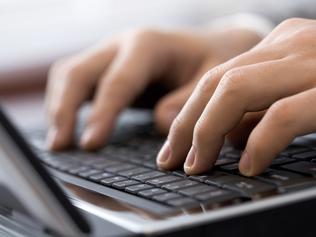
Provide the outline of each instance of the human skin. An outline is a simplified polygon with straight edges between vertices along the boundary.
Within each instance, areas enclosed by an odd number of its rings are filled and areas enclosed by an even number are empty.
[[[162,169],[171,169],[184,165],[185,172],[190,175],[204,172],[212,167],[226,138],[235,139],[242,136],[246,143],[239,165],[240,172],[247,176],[257,175],[266,169],[278,153],[287,147],[296,136],[307,134],[316,131],[316,40],[316,20],[294,18],[284,21],[279,25],[257,45],[250,50],[213,68],[206,73],[198,83],[190,97],[171,125],[167,140],[158,156],[157,163]],[[250,128],[244,121],[251,121]]]
[[[91,48],[70,57],[60,60],[53,65],[49,73],[46,98],[49,126],[47,145],[50,150],[60,150],[66,148],[73,143],[74,131],[76,127],[76,119],[79,108],[89,98],[93,97],[90,113],[86,121],[85,128],[80,139],[80,146],[86,150],[94,150],[104,146],[113,129],[116,119],[121,111],[132,104],[146,89],[150,84],[158,82],[167,88],[169,92],[160,97],[154,108],[155,125],[162,134],[167,134],[172,121],[178,114],[203,74],[211,68],[249,49],[261,40],[260,36],[250,30],[238,28],[229,28],[222,30],[214,30],[210,29],[179,31],[168,31],[145,29],[127,32],[106,40]]]

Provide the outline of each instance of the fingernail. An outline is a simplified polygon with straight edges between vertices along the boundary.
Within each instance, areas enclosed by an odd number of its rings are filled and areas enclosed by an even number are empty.
[[[195,160],[196,154],[196,150],[194,146],[192,146],[186,158],[186,160],[184,166],[185,169],[191,169],[191,168],[193,165]]]
[[[250,175],[251,169],[251,160],[247,152],[245,151],[244,151],[241,157],[240,166],[240,170],[243,174],[248,175]]]
[[[95,131],[94,127],[89,126],[89,127],[86,128],[80,140],[80,144],[84,146],[91,142],[92,138],[93,139],[95,132]]]
[[[160,163],[164,163],[169,159],[170,155],[171,152],[170,147],[168,140],[167,140],[161,149],[158,155],[158,157],[157,161]]]
[[[57,128],[50,128],[47,135],[46,142],[46,147],[49,149],[54,149],[56,145],[57,142],[55,142],[59,139],[57,139],[58,135],[58,131]]]

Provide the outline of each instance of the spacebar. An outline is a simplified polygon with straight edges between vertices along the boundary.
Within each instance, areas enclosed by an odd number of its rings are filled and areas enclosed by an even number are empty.
[[[129,204],[135,207],[141,208],[156,214],[165,214],[175,212],[177,209],[170,207],[148,200],[142,198],[131,194],[107,187],[96,183],[91,182],[87,180],[63,173],[54,169],[48,168],[52,175],[59,180],[63,181],[63,182],[75,185],[91,191],[99,193],[117,200],[124,203]],[[63,190],[67,192],[67,194],[71,193],[67,188],[62,186]]]

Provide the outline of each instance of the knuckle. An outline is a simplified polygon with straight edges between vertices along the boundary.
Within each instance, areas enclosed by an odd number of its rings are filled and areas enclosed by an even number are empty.
[[[234,68],[236,69],[232,69],[225,73],[218,85],[219,88],[225,96],[232,96],[236,98],[240,93],[242,93],[241,88],[242,90],[243,70],[240,68]]]
[[[206,141],[208,140],[209,136],[207,129],[205,127],[203,120],[199,119],[195,125],[193,133],[193,142],[196,146],[196,144],[201,144]]]
[[[59,61],[58,61],[51,66],[48,76],[49,80],[63,80],[72,83],[82,77],[83,72],[81,67],[74,61],[76,60],[68,59],[64,59]]]
[[[176,134],[178,134],[183,130],[184,126],[180,117],[179,119],[179,116],[176,116],[176,117],[173,121],[171,125],[168,137],[172,139],[174,137],[178,135]]]
[[[130,37],[132,42],[137,44],[138,45],[146,45],[155,41],[158,34],[158,32],[153,29],[149,28],[140,28],[142,29],[137,29],[130,32]]]
[[[271,122],[277,126],[280,127],[287,127],[292,126],[295,121],[294,115],[293,106],[289,101],[283,99],[276,102],[270,107],[269,112],[270,116],[269,117]]]
[[[205,73],[199,82],[197,86],[198,90],[202,96],[208,96],[210,92],[212,92],[215,88],[216,84],[217,85],[221,78],[222,73],[223,74],[222,70],[223,71],[221,67],[218,66],[213,69],[210,70]]]
[[[287,27],[294,26],[298,24],[303,23],[301,22],[305,20],[302,18],[294,17],[292,18],[287,19],[280,23],[278,27],[283,27],[283,26]]]

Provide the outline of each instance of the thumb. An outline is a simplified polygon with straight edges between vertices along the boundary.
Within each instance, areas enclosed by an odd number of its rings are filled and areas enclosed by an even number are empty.
[[[159,132],[164,135],[167,135],[170,127],[173,121],[178,114],[179,113],[191,94],[196,84],[196,80],[194,80],[171,92],[160,99],[155,107],[154,112],[155,125]]]

